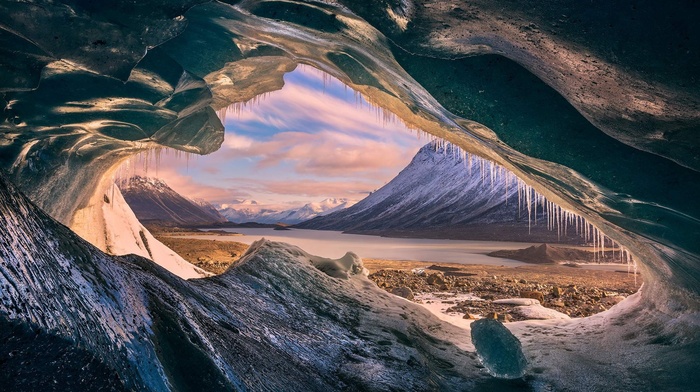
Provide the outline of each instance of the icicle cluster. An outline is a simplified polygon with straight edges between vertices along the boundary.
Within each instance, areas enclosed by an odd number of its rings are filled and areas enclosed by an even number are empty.
[[[354,98],[356,107],[375,114],[376,119],[384,124],[403,124],[406,128],[423,133],[426,137],[428,134],[419,130],[407,123],[390,111],[385,110],[384,108],[375,102],[369,97],[353,89]],[[230,105],[217,111],[217,115],[224,125],[228,119],[232,119],[234,115],[239,118],[242,110],[251,109],[260,103],[268,97],[270,93],[264,93],[244,102],[237,102]],[[324,94],[327,86],[333,83],[341,83],[347,92],[348,86],[343,83],[329,74],[307,65],[303,64],[299,64],[299,69],[310,70],[320,73],[323,83]]]
[[[189,162],[193,157],[197,157],[197,154],[186,152],[171,148],[165,147],[157,147],[145,150],[126,159],[117,169],[113,174],[112,178],[112,182],[122,187],[129,187],[131,184],[131,179],[138,175],[145,177],[149,177],[149,172],[157,178],[159,169],[163,155],[168,156],[173,156],[179,160],[185,159],[189,168]]]
[[[253,108],[253,107],[258,105],[268,97],[270,93],[263,93],[243,102],[236,102],[229,105],[216,111],[218,117],[221,122],[225,124],[227,120],[231,118],[235,115],[236,117],[240,117],[241,112],[245,109]]]
[[[514,185],[517,189],[519,215],[527,211],[528,225],[529,232],[533,225],[538,225],[538,214],[543,215],[548,229],[552,231],[556,230],[558,238],[567,237],[570,233],[580,236],[593,247],[594,260],[598,262],[616,262],[627,263],[628,269],[633,268],[636,276],[637,268],[636,262],[627,249],[607,236],[599,229],[583,217],[548,200],[525,182],[503,166],[465,151],[458,146],[432,135],[431,145],[436,152],[441,152],[446,155],[451,155],[453,160],[463,162],[471,177],[472,170],[479,170],[482,183],[489,181],[491,187],[496,183],[503,181],[505,185],[504,199],[507,205],[509,194],[509,188]]]

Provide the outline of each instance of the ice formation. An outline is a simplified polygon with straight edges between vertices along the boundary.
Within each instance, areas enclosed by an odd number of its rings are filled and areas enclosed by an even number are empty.
[[[527,211],[528,228],[537,225],[537,215],[538,207],[546,216],[546,222],[548,230],[556,230],[558,237],[567,234],[569,230],[574,230],[576,235],[580,235],[585,241],[592,243],[593,252],[596,260],[604,260],[606,253],[606,244],[609,244],[608,248],[613,250],[613,259],[625,263],[634,270],[635,276],[637,271],[637,262],[627,249],[607,236],[593,224],[580,215],[566,209],[547,199],[515,174],[498,164],[465,151],[458,146],[437,138],[432,142],[436,150],[457,157],[456,161],[464,164],[469,172],[477,170],[481,173],[481,182],[488,181],[491,185],[495,182],[505,182],[507,190],[511,183],[517,190],[518,199],[517,203],[519,211]],[[509,195],[507,191],[504,195],[507,203]]]
[[[480,360],[489,372],[496,377],[510,379],[522,377],[525,373],[527,365],[527,361],[523,353],[520,341],[499,321],[487,318],[474,321],[471,325],[471,333],[472,341],[475,347]]]
[[[646,274],[643,289],[610,310],[585,320],[545,320],[535,323],[510,323],[533,370],[515,386],[539,390],[690,390],[699,384],[698,355],[700,184],[698,142],[698,3],[647,2],[631,8],[628,3],[559,1],[493,3],[489,1],[426,2],[370,1],[110,2],[108,8],[88,1],[37,1],[0,3],[3,117],[0,127],[0,174],[1,333],[13,332],[2,347],[3,387],[18,390],[74,389],[77,382],[90,391],[109,385],[125,390],[244,389],[293,390],[461,390],[501,390],[514,386],[476,371],[475,355],[454,343],[470,341],[463,331],[440,322],[405,301],[381,293],[356,274],[348,280],[332,278],[270,243],[225,276],[185,281],[138,256],[109,257],[66,230],[78,211],[87,208],[106,175],[127,157],[159,144],[195,154],[216,151],[225,132],[216,111],[281,87],[283,74],[301,62],[328,72],[403,121],[509,169],[534,189],[519,185],[522,214],[547,211],[547,225],[560,233],[579,230],[602,252],[615,240],[617,257],[634,257]],[[53,363],[39,362],[47,351],[75,354]],[[485,165],[484,182],[500,174]],[[564,209],[542,202],[539,193]]]

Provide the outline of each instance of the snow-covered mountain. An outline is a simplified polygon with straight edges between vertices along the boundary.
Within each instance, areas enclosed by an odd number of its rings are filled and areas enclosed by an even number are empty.
[[[154,223],[164,225],[193,225],[206,224],[226,221],[211,204],[203,200],[192,200],[184,197],[172,189],[163,181],[159,179],[138,176],[134,176],[127,180],[120,181],[118,185],[125,199],[139,220],[143,223]]]
[[[244,200],[233,203],[220,205],[218,211],[222,215],[229,221],[238,223],[253,222],[269,224],[280,223],[295,224],[320,216],[332,213],[352,206],[356,202],[343,198],[328,198],[318,202],[308,203],[302,206],[290,208],[277,205],[264,205],[251,200]]]
[[[344,231],[358,233],[419,237],[427,235],[439,238],[472,238],[476,239],[543,240],[552,235],[543,224],[533,227],[532,237],[528,237],[528,214],[526,208],[518,205],[518,191],[513,178],[503,175],[493,175],[492,170],[501,170],[491,166],[490,162],[477,157],[466,158],[449,144],[443,147],[430,143],[420,149],[408,166],[386,185],[353,206],[306,221],[295,226],[300,228]],[[543,222],[541,209],[537,213],[539,222]],[[556,241],[557,237],[555,232],[552,238]],[[534,211],[532,217],[534,224]]]

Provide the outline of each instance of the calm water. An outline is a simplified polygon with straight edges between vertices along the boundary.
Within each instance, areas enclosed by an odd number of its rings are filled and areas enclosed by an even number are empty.
[[[524,265],[525,263],[507,259],[488,257],[486,253],[503,249],[521,249],[535,244],[510,242],[451,240],[386,238],[375,236],[348,234],[343,234],[337,231],[326,231],[295,229],[284,231],[274,230],[270,228],[237,228],[223,230],[243,234],[242,236],[229,236],[213,237],[209,235],[195,236],[188,236],[188,238],[213,239],[225,241],[235,241],[249,244],[264,237],[269,240],[284,242],[298,246],[309,253],[325,257],[334,258],[342,257],[347,251],[351,251],[363,258],[373,258],[393,260],[410,260],[432,262],[444,262],[468,264],[482,264],[512,266]]]

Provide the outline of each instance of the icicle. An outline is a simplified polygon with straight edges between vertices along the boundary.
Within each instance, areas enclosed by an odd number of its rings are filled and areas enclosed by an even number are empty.
[[[531,232],[531,215],[532,211],[531,204],[531,193],[528,185],[525,189],[526,193],[526,199],[528,214],[528,234],[532,233]]]

